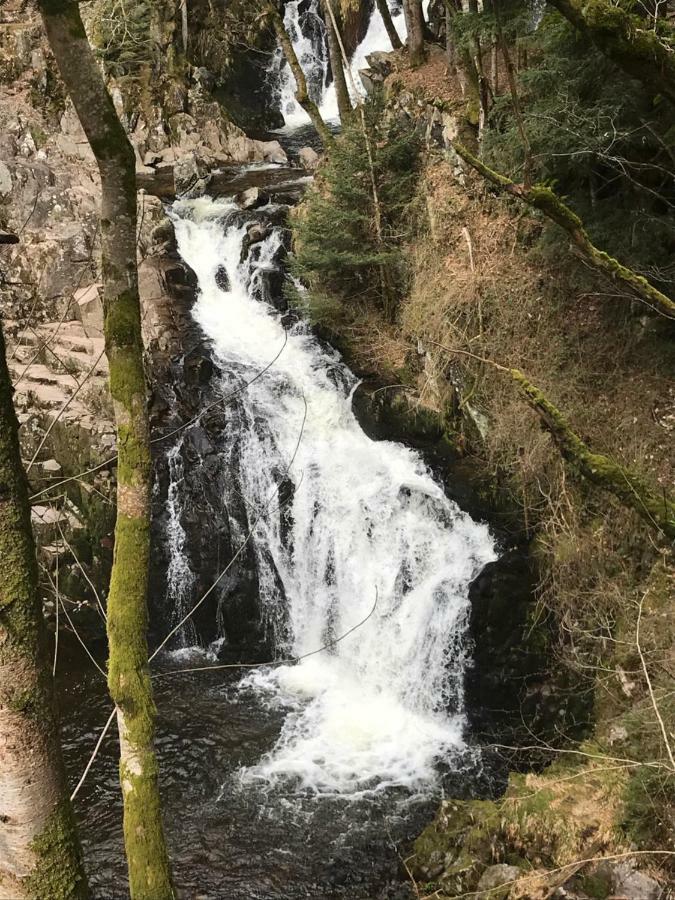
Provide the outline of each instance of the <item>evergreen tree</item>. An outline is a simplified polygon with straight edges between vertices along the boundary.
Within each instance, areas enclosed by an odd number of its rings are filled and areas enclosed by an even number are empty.
[[[409,124],[399,121],[390,122],[384,117],[381,101],[371,99],[365,106],[365,118],[372,155],[372,166],[360,119],[349,122],[327,159],[318,184],[307,199],[303,217],[297,222],[294,273],[309,284],[314,295],[329,294],[346,302],[356,299],[382,307],[391,318],[406,284],[406,267],[402,245],[410,227],[409,210],[417,180],[419,141]],[[375,216],[374,179],[381,224],[381,239],[374,226]]]

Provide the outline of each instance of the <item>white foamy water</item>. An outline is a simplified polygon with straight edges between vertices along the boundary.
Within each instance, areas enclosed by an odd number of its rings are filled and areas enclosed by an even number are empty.
[[[307,80],[311,98],[317,103],[325,121],[340,121],[334,84],[327,85],[329,74],[329,59],[320,0],[310,0],[308,8],[302,0],[293,0],[285,6],[284,22]],[[279,46],[270,67],[270,76],[278,86],[279,98],[279,107],[284,117],[287,129],[309,124],[309,117],[295,99],[296,81]],[[354,83],[360,96],[366,95],[358,71],[367,67],[367,57],[371,52],[391,50],[391,45],[380,13],[375,6],[367,32],[350,61],[350,69]],[[401,5],[390,1],[393,20],[401,39],[405,40],[407,34]],[[348,88],[352,94],[351,85],[348,77]]]
[[[239,442],[239,487],[253,521],[259,515],[254,537],[263,611],[281,655],[298,658],[334,641],[367,617],[366,623],[330,648],[297,664],[259,670],[242,683],[268,702],[288,709],[277,747],[242,777],[272,782],[289,777],[317,792],[351,794],[398,785],[417,790],[434,781],[434,763],[463,746],[464,712],[463,691],[469,583],[496,554],[488,528],[474,521],[446,497],[417,453],[397,443],[372,441],[362,430],[352,411],[351,396],[356,380],[336,354],[322,347],[304,326],[295,325],[275,365],[242,393],[238,432],[227,437]],[[280,315],[260,298],[266,272],[273,268],[282,237],[276,229],[240,263],[245,224],[232,206],[205,199],[174,206],[179,252],[197,274],[200,292],[193,314],[212,344],[218,366],[247,382],[277,355],[286,338]],[[287,470],[292,492],[281,513],[277,496],[278,482]],[[231,289],[224,291],[215,284],[218,267],[225,266]],[[229,392],[233,382],[225,380],[222,391]]]
[[[169,559],[167,574],[167,600],[171,603],[173,612],[172,625],[182,621],[190,608],[195,577],[191,569],[185,552],[187,536],[181,521],[184,472],[181,454],[182,437],[167,453],[169,480],[167,496],[167,525],[165,533]],[[187,647],[194,643],[195,635],[193,623],[188,620],[177,635],[182,647]]]

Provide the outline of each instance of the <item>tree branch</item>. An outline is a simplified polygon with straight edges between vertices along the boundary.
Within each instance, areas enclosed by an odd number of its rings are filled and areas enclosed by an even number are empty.
[[[516,183],[509,178],[491,169],[458,142],[453,142],[453,148],[462,159],[501,191],[511,194],[544,214],[567,232],[576,246],[592,266],[608,278],[619,281],[651,309],[668,318],[675,320],[675,302],[650,284],[645,278],[622,264],[605,252],[595,247],[584,228],[582,221],[549,187],[539,184],[530,187]]]

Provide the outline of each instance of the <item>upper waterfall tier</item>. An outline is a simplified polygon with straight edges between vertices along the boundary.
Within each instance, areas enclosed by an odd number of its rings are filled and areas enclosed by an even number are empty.
[[[339,121],[339,116],[335,88],[330,76],[330,71],[325,29],[320,0],[291,0],[285,7],[284,23],[293,43],[299,61],[306,75],[310,95],[317,104],[324,119],[330,122]],[[277,48],[270,67],[270,77],[278,87],[278,102],[287,127],[294,128],[309,124],[309,117],[295,99],[296,82],[280,48]],[[375,51],[392,49],[380,12],[375,8],[371,16],[367,32],[350,60],[350,69],[358,92],[365,93],[358,72],[367,66],[367,56]],[[401,37],[405,40],[406,30],[401,4],[389,1],[394,22]]]

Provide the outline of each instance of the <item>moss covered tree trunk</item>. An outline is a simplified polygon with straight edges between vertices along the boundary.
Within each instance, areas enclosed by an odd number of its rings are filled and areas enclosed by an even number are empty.
[[[454,142],[453,146],[457,154],[498,189],[511,194],[541,212],[567,232],[576,248],[595,269],[606,277],[616,282],[656,312],[668,319],[675,319],[675,303],[652,285],[645,278],[596,247],[590,239],[581,220],[548,186],[537,184],[531,186],[519,184],[491,169],[458,142]]]
[[[605,455],[593,452],[572,429],[562,413],[539,388],[534,385],[517,369],[504,370],[510,374],[554,440],[561,454],[581,476],[619,499],[622,504],[634,510],[641,518],[671,541],[675,539],[675,505],[665,493],[658,493],[639,475]]]
[[[117,508],[114,560],[108,601],[109,689],[116,706],[120,741],[120,777],[124,807],[124,833],[132,900],[163,900],[174,896],[160,808],[157,761],[154,750],[155,711],[148,668],[146,600],[150,538],[150,500],[151,466],[136,258],[136,193],[134,153],[117,116],[85,34],[77,4],[66,0],[39,0],[50,44],[61,74],[98,163],[102,187],[101,232],[105,338],[118,439]]]
[[[340,46],[333,23],[334,18],[330,13],[328,6],[331,0],[322,0],[324,11],[327,41],[333,78],[335,86],[338,109],[341,121],[345,122],[353,110],[347,85]]]
[[[73,900],[89,896],[63,768],[48,641],[39,592],[36,553],[31,527],[27,481],[21,461],[17,422],[12,403],[12,388],[6,363],[4,339],[0,329],[0,899],[7,900]]]
[[[276,32],[278,39],[296,82],[296,98],[298,103],[307,113],[318,133],[325,147],[329,147],[335,139],[323,119],[317,105],[312,100],[309,94],[307,83],[304,72],[295,52],[291,39],[285,27],[281,15],[272,3],[266,3],[264,8]]]
[[[387,0],[376,0],[376,4],[381,16],[391,44],[394,50],[401,49],[403,45],[391,15]]]
[[[548,0],[575,28],[587,35],[603,53],[628,74],[639,80],[655,95],[661,95],[675,105],[675,52],[642,17],[633,14],[621,5],[607,0],[591,0],[587,3],[580,0]]]
[[[418,68],[425,60],[424,33],[424,19],[421,0],[403,0],[403,6],[408,35],[407,42],[411,65]]]

